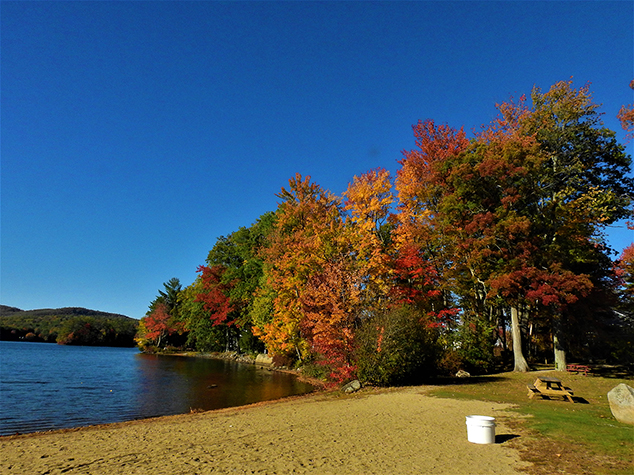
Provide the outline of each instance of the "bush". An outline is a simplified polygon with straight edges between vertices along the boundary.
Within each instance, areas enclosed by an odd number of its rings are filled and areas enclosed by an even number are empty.
[[[485,374],[489,372],[493,369],[495,360],[493,350],[494,337],[493,326],[477,318],[462,321],[460,326],[450,339],[450,348],[449,352],[455,352],[455,355],[448,356],[448,360],[461,361],[462,367],[457,369],[463,369],[471,373],[478,374]]]
[[[465,365],[463,360],[459,353],[455,349],[451,348],[445,350],[439,362],[438,368],[440,373],[444,375],[449,375],[453,376],[460,370],[464,369]]]
[[[314,362],[310,362],[302,365],[302,375],[311,378],[318,379],[323,381],[327,381],[328,377],[332,370],[327,366]]]
[[[367,383],[383,386],[418,382],[423,378],[434,373],[436,368],[437,348],[436,340],[437,332],[421,314],[413,308],[403,306],[389,309],[381,309],[373,311],[364,319],[357,332],[356,350],[357,374],[360,380]]]

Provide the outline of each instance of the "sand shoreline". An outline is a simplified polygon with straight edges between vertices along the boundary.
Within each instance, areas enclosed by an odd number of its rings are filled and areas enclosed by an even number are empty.
[[[474,413],[496,417],[498,438],[505,441],[513,435],[504,421],[519,417],[507,405],[478,401],[462,401],[427,396],[425,386],[384,390],[367,389],[348,396],[324,392],[214,411],[131,421],[105,425],[4,437],[0,439],[0,474],[54,474],[69,473],[104,474],[196,474],[219,473],[281,474],[292,473],[339,474],[517,474],[526,464],[520,460],[519,452],[505,443],[478,445],[467,441],[465,417]]]

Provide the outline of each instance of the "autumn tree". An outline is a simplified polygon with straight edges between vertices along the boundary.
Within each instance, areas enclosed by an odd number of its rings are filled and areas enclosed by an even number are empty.
[[[634,104],[628,105],[623,105],[618,113],[617,117],[621,123],[622,128],[627,132],[627,137],[630,139],[634,137]],[[629,85],[631,89],[634,89],[634,80],[632,80]]]
[[[202,279],[199,273],[193,283],[183,289],[179,296],[181,318],[185,324],[188,331],[186,344],[190,348],[200,351],[224,351],[227,345],[226,330],[222,325],[214,325],[209,313],[204,307],[204,302],[198,300],[198,296],[204,292]]]
[[[403,298],[411,302],[418,301],[418,306],[427,305],[427,311],[440,310],[456,312],[456,308],[451,308],[450,302],[452,294],[461,297],[463,309],[462,315],[463,325],[471,312],[480,318],[486,313],[487,291],[481,254],[487,247],[486,238],[479,233],[478,225],[486,230],[486,220],[490,217],[475,208],[473,203],[459,207],[469,193],[468,180],[474,177],[474,159],[465,153],[470,145],[463,130],[457,130],[445,125],[436,125],[432,120],[420,121],[413,127],[417,149],[405,153],[395,182],[399,200],[398,205],[396,238],[398,253],[398,289]],[[467,219],[475,221],[467,228]],[[459,173],[466,174],[467,181]]]
[[[213,326],[221,326],[224,328],[226,337],[226,351],[236,349],[233,334],[236,328],[236,313],[229,296],[230,291],[234,284],[233,282],[223,282],[223,276],[227,269],[221,265],[215,265],[210,267],[206,266],[199,266],[198,271],[200,274],[200,293],[198,293],[195,300],[202,303],[207,315]]]
[[[150,303],[149,310],[141,320],[138,333],[136,340],[142,348],[152,345],[159,347],[163,345],[175,343],[181,344],[180,337],[176,342],[176,336],[182,336],[186,331],[186,324],[180,319],[179,302],[179,296],[182,290],[179,278],[173,278],[163,284],[164,290],[159,290],[159,295]]]
[[[445,156],[442,162],[436,162],[434,168],[437,190],[435,208],[430,210],[432,235],[442,243],[437,254],[447,255],[450,250],[449,262],[438,263],[445,269],[444,275],[461,297],[464,320],[472,314],[489,321],[488,327],[494,327],[492,320],[501,314],[496,309],[502,303],[492,297],[500,294],[495,287],[495,281],[523,267],[534,246],[528,237],[529,221],[521,212],[523,205],[522,198],[531,193],[533,183],[526,177],[540,161],[536,143],[529,138],[522,138],[516,133],[518,116],[502,115],[475,140],[458,153]],[[510,308],[516,371],[526,371],[527,365],[522,350],[518,311],[525,299],[519,288],[503,294],[504,304]],[[486,338],[493,339],[492,333]]]
[[[254,329],[272,353],[293,356],[302,360],[310,353],[310,344],[302,333],[301,323],[303,318],[302,303],[302,296],[311,277],[323,271],[326,264],[340,254],[343,221],[342,220],[339,199],[305,177],[298,174],[289,181],[289,189],[283,188],[277,196],[282,200],[277,207],[275,228],[269,236],[267,246],[263,250],[266,266],[267,279],[265,284],[273,298],[270,319]]]
[[[303,315],[300,324],[302,334],[309,344],[312,351],[318,354],[331,371],[330,379],[339,383],[351,380],[356,370],[354,355],[356,326],[359,316],[361,285],[360,274],[355,270],[352,260],[341,255],[342,259],[334,259],[325,263],[323,269],[309,278],[301,295],[302,311]]]
[[[498,105],[500,116],[467,144],[462,133],[445,127],[435,127],[429,120],[415,129],[420,150],[407,154],[397,183],[404,213],[400,219],[405,236],[418,234],[420,242],[431,242],[430,254],[444,257],[436,260],[442,267],[443,280],[450,283],[462,297],[463,306],[483,315],[500,315],[494,311],[494,302],[510,309],[514,339],[515,369],[521,371],[527,368],[521,349],[519,322],[522,317],[551,316],[557,368],[565,367],[565,346],[566,308],[588,294],[593,287],[593,278],[589,271],[607,250],[600,233],[603,227],[628,215],[633,183],[628,177],[630,160],[614,139],[614,133],[603,128],[587,88],[573,89],[570,82],[560,82],[544,93],[535,88],[532,95],[533,108],[528,108],[523,100]],[[411,178],[417,174],[426,176],[418,183]]]
[[[572,87],[572,81],[563,81],[553,85],[545,94],[535,87],[531,96],[533,107],[524,121],[525,133],[534,135],[546,157],[536,178],[540,186],[529,212],[540,241],[540,257],[561,267],[559,274],[563,287],[576,280],[579,286],[565,290],[548,306],[553,315],[553,335],[555,342],[555,359],[557,369],[564,371],[566,364],[567,305],[584,296],[601,281],[601,277],[593,277],[593,269],[602,268],[600,263],[610,251],[602,231],[612,223],[631,216],[631,205],[634,194],[634,183],[631,177],[631,159],[616,140],[614,132],[604,127],[596,104],[587,85],[576,89]],[[553,288],[547,277],[542,288]],[[567,272],[574,279],[565,278]]]
[[[201,291],[197,296],[197,300],[203,304],[203,308],[209,313],[210,319],[214,325],[219,325],[223,324],[229,326],[235,324],[235,320],[232,314],[234,309],[227,294],[229,293],[232,283],[224,283],[222,278],[227,269],[219,264],[211,267],[203,266],[199,266],[198,271],[200,273],[201,287]]]
[[[455,246],[459,242],[455,239],[449,239],[445,226],[452,224],[442,220],[438,207],[443,194],[447,193],[444,167],[449,158],[460,154],[470,145],[463,130],[457,130],[445,125],[436,125],[432,120],[420,121],[413,128],[417,149],[403,152],[404,158],[399,161],[401,167],[398,171],[395,185],[398,199],[397,213],[392,216],[397,226],[394,233],[395,263],[397,267],[398,291],[410,301],[428,297],[432,297],[448,304],[457,284],[453,279],[452,271],[456,264]],[[441,309],[436,303],[436,311]]]
[[[171,336],[181,334],[185,328],[182,322],[176,321],[169,313],[167,304],[159,301],[147,315],[142,318],[140,328],[145,331],[140,337],[143,343],[140,345],[144,347],[151,343],[158,348],[168,343]]]
[[[358,275],[362,280],[363,290],[363,300],[370,301],[385,300],[392,286],[392,233],[393,225],[388,221],[394,201],[389,171],[380,168],[363,174],[359,177],[355,176],[344,194],[345,201],[344,209],[347,214],[345,222],[345,233],[351,255],[356,263]]]

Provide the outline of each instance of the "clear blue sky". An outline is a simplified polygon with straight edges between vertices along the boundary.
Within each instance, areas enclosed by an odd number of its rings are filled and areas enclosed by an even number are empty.
[[[426,118],[471,130],[495,116],[494,104],[572,77],[577,87],[591,81],[596,102],[602,103],[606,125],[625,138],[615,117],[621,105],[634,102],[628,83],[634,78],[633,1],[464,2],[1,2],[1,304],[27,309],[79,306],[141,318],[163,282],[175,276],[188,286],[218,237],[253,223],[262,213],[276,209],[276,194],[297,171],[339,195],[353,176],[380,166],[396,172],[402,150],[415,148],[411,125]],[[632,231],[611,229],[611,243],[620,250],[632,241]]]

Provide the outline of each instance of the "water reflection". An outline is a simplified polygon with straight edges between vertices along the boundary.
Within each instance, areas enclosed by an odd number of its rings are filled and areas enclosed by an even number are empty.
[[[138,393],[137,397],[138,411],[144,417],[188,412],[193,409],[200,410],[210,410],[243,405],[282,398],[287,396],[306,393],[312,390],[312,386],[284,373],[259,369],[252,365],[238,363],[233,361],[175,356],[137,354],[135,358],[137,362],[138,384]]]

